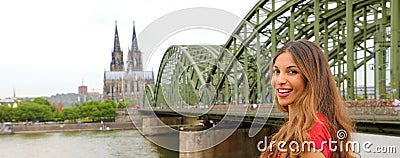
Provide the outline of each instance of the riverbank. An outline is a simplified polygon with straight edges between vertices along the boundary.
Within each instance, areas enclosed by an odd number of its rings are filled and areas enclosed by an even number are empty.
[[[132,122],[104,122],[104,124],[98,123],[93,123],[71,124],[60,124],[32,125],[26,125],[10,126],[10,128],[14,134],[31,133],[41,133],[60,132],[64,132],[85,131],[97,131],[103,129],[103,130],[107,128],[108,126],[110,130],[129,130],[136,129],[133,124]]]

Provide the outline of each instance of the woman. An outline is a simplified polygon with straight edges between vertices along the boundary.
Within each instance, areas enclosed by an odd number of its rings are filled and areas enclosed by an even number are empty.
[[[319,46],[312,42],[305,40],[296,40],[288,43],[279,50],[273,59],[272,65],[272,77],[271,82],[276,94],[275,98],[278,109],[283,112],[288,113],[288,120],[277,133],[273,135],[267,149],[261,156],[262,158],[267,157],[281,157],[310,157],[314,158],[323,157],[329,158],[344,157],[353,157],[350,147],[347,147],[346,143],[351,140],[352,125],[346,114],[345,105],[338,91],[327,60]]]

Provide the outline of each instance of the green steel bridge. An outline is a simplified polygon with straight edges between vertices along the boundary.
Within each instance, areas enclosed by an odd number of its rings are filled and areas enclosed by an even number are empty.
[[[272,105],[274,95],[269,83],[269,68],[270,60],[281,46],[288,41],[298,39],[308,39],[319,44],[324,51],[333,72],[339,91],[348,105],[349,110],[353,118],[361,122],[375,122],[400,124],[397,114],[390,102],[394,99],[398,99],[400,90],[400,54],[399,50],[400,24],[400,1],[396,0],[275,0],[261,0],[250,10],[237,27],[224,45],[174,45],[169,47],[165,53],[162,60],[155,85],[147,85],[143,109],[151,109],[157,113],[174,115],[177,111],[196,116],[203,116],[208,113],[211,117],[225,114],[228,110],[220,110],[228,106],[247,107],[245,117],[265,116],[266,113],[271,113],[270,117],[279,117],[284,118],[285,116],[273,109],[264,108],[264,112],[258,115],[255,111],[262,111],[260,107]]]

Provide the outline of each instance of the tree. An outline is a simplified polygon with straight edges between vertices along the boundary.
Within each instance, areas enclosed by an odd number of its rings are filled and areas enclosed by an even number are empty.
[[[101,111],[101,115],[106,119],[110,120],[115,118],[116,112],[116,106],[115,102],[102,102],[100,105]]]
[[[63,120],[62,117],[62,113],[60,111],[56,110],[54,112],[53,110],[52,119],[54,121],[58,121]]]
[[[86,119],[90,119],[91,121],[112,120],[115,118],[116,112],[116,108],[117,104],[113,101],[106,101],[102,102],[94,101],[89,101],[77,106],[69,108],[65,108],[61,113],[62,119],[67,120]]]
[[[14,117],[15,115],[15,120],[22,121],[43,121],[52,120],[53,118],[52,111],[50,106],[40,104],[33,102],[22,102],[16,109],[15,107]]]
[[[50,107],[52,112],[55,113],[53,112],[57,111],[57,108],[51,105],[49,101],[47,99],[43,98],[35,98],[33,101],[33,103],[36,103],[41,105],[45,105]]]
[[[67,120],[76,121],[77,118],[78,120],[79,116],[77,112],[77,108],[73,107],[71,108],[67,108],[63,109],[61,116],[63,120]]]
[[[117,108],[121,108],[119,109],[123,108],[126,108],[126,103],[124,102],[119,102],[117,106]]]
[[[0,121],[2,122],[7,121],[11,121],[12,119],[12,115],[13,111],[12,108],[7,105],[0,105]]]
[[[33,101],[33,103],[37,103],[38,104],[51,106],[50,102],[46,99],[44,98],[35,98]]]

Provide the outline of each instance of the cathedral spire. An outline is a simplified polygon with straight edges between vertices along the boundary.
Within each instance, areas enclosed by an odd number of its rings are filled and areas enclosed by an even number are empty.
[[[16,99],[15,87],[14,89],[13,87],[13,98]]]
[[[135,21],[133,21],[133,33],[132,40],[133,42],[136,38],[135,24]]]
[[[135,21],[133,21],[133,27],[132,42],[132,48],[131,49],[135,51],[138,51],[138,45],[136,33],[135,28]]]
[[[135,21],[133,21],[133,27],[132,40],[131,47],[128,53],[127,67],[127,71],[141,71],[143,70],[142,65],[142,53],[139,49],[138,44],[138,40],[135,29]]]
[[[120,47],[118,32],[117,25],[117,21],[115,21],[115,27],[114,44],[114,48],[112,54],[112,60],[110,66],[110,70],[113,71],[124,71],[123,53]]]
[[[118,32],[117,25],[117,21],[115,21],[115,30],[114,45],[114,51],[116,52],[120,52],[121,51],[120,46]]]

